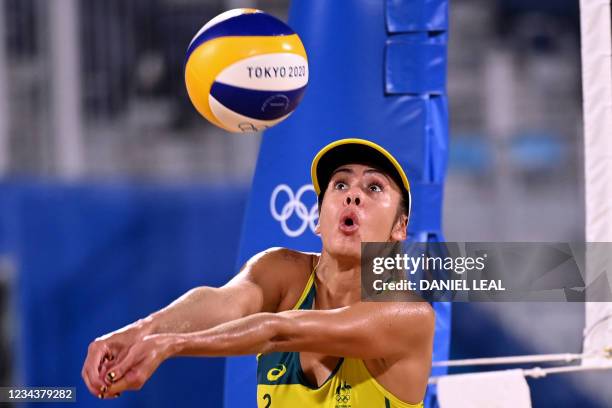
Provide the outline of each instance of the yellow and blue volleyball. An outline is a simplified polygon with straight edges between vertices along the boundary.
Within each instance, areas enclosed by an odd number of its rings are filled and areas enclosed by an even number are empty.
[[[234,9],[221,14],[205,24],[190,42],[186,55],[185,78],[188,94],[194,106],[208,121],[230,132],[251,132],[264,130],[286,119],[296,108],[302,99],[308,82],[308,65],[306,52],[298,35],[282,21],[257,9]]]

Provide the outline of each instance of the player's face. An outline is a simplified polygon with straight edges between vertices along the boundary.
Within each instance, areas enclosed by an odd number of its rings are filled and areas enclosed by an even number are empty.
[[[333,255],[344,257],[360,257],[361,242],[383,242],[405,240],[407,219],[405,215],[398,216],[398,208],[401,198],[401,191],[398,185],[386,174],[372,167],[359,164],[349,164],[341,166],[335,170],[328,185],[321,205],[318,229],[323,242],[323,249]]]

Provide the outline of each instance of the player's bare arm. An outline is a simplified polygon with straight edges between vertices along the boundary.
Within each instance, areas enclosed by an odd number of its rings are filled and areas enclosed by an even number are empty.
[[[294,310],[277,313],[258,313],[226,323],[204,331],[182,334],[164,334],[148,336],[141,342],[131,348],[124,360],[111,368],[115,382],[108,387],[111,394],[133,389],[140,389],[154,371],[165,359],[176,356],[225,356],[287,351],[313,352],[333,356],[367,359],[385,359],[389,366],[399,362],[413,361],[418,364],[410,364],[411,376],[419,381],[417,395],[424,392],[431,363],[431,355],[434,326],[434,314],[428,303],[368,303],[360,302],[343,308],[328,310]],[[423,367],[415,373],[414,367]]]
[[[82,369],[82,376],[90,391],[95,395],[103,394],[109,392],[104,377],[109,366],[119,362],[124,358],[130,347],[148,335],[164,333],[184,333],[200,331],[259,312],[274,312],[284,305],[283,298],[293,295],[288,289],[288,282],[299,278],[301,271],[310,267],[312,256],[281,248],[272,248],[256,255],[250,259],[236,276],[221,288],[202,286],[190,290],[166,307],[146,317],[98,338],[89,345],[87,356]],[[273,279],[270,274],[280,270]]]

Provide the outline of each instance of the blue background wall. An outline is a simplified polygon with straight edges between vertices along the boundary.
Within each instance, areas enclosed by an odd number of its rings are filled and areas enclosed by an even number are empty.
[[[18,332],[14,358],[16,373],[14,385],[76,386],[78,406],[169,407],[222,406],[224,359],[172,359],[163,364],[139,393],[126,393],[114,401],[99,401],[88,392],[80,376],[88,344],[98,336],[117,329],[166,305],[189,289],[199,285],[221,286],[233,275],[246,191],[205,186],[175,187],[115,185],[76,186],[21,182],[0,184],[0,253],[10,256],[18,270],[13,303]]]

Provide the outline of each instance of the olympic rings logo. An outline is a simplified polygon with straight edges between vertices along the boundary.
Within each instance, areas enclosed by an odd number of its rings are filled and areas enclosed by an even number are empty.
[[[350,395],[344,395],[336,394],[336,400],[337,402],[346,403],[350,400]]]
[[[280,222],[283,232],[288,236],[293,238],[302,235],[308,226],[313,233],[315,233],[316,222],[318,219],[318,209],[316,195],[313,185],[309,184],[304,185],[294,194],[293,190],[286,184],[280,184],[273,190],[270,200],[270,211],[274,219]],[[314,204],[308,209],[306,205],[302,201],[303,196],[308,192],[312,192],[315,196]],[[294,214],[302,221],[297,228],[293,229],[288,225],[288,221]],[[288,200],[282,207],[279,213],[277,200],[282,192],[287,196]]]

